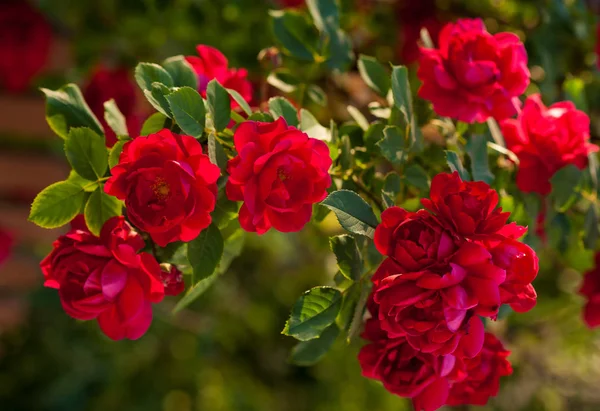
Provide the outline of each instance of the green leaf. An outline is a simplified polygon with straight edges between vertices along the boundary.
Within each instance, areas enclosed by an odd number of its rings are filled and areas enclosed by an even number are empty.
[[[211,215],[214,223],[221,229],[225,229],[229,224],[233,220],[238,216],[239,206],[237,202],[229,200],[223,190],[221,190],[218,197],[214,210]]]
[[[405,169],[403,176],[406,181],[411,185],[416,187],[426,192],[429,190],[429,177],[426,171],[420,165],[416,164],[412,164]]]
[[[367,149],[370,152],[378,151],[377,143],[384,138],[384,131],[386,124],[382,122],[373,122],[369,127],[364,134],[363,138]]]
[[[360,128],[366,131],[369,127],[369,123],[367,119],[365,117],[356,107],[352,106],[347,106],[347,109],[350,115]]]
[[[383,131],[384,138],[376,144],[380,149],[383,156],[393,164],[396,165],[401,165],[406,162],[408,155],[408,149],[406,146],[406,142],[402,132],[398,126],[386,126]]]
[[[292,336],[301,341],[305,341],[317,338],[324,330],[334,322],[340,309],[342,300],[342,294],[336,289],[329,287],[315,287],[308,291],[302,296],[297,301],[292,308],[290,317],[282,333],[289,336]]]
[[[69,175],[66,181],[70,183],[74,184],[80,187],[85,190],[85,191],[90,193],[96,190],[97,184],[93,183],[86,179],[78,175],[75,170],[71,170]]]
[[[289,10],[271,10],[269,13],[271,17],[273,31],[276,38],[290,55],[299,59],[312,62],[316,54],[316,45],[318,40],[318,36],[310,22],[303,15],[298,12]]]
[[[446,158],[448,165],[452,172],[458,172],[460,177],[463,181],[472,181],[468,172],[464,167],[457,153],[449,150],[445,150]]]
[[[65,145],[65,152],[68,160],[74,170],[81,176],[91,181],[95,181],[104,176],[108,163],[108,155],[104,137],[87,128],[72,128],[68,135]]]
[[[267,79],[267,83],[281,91],[285,93],[291,93],[295,91],[299,86],[300,82],[297,78],[293,76],[289,70],[284,68],[279,68],[274,70],[268,75]]]
[[[336,324],[332,324],[324,330],[318,338],[307,341],[300,341],[292,350],[290,358],[291,363],[302,366],[309,366],[314,364],[324,357],[336,340],[339,334],[339,329]]]
[[[168,118],[164,114],[160,113],[154,113],[145,121],[142,127],[140,134],[141,136],[145,136],[156,133],[164,128],[165,120]]]
[[[122,207],[122,203],[116,198],[105,193],[102,186],[99,186],[90,196],[85,207],[84,215],[86,223],[89,229],[94,235],[99,236],[103,225],[109,218],[116,216],[121,215]]]
[[[226,89],[229,94],[237,103],[248,116],[252,114],[252,110],[250,106],[247,101],[243,98],[239,92],[233,89]]]
[[[570,164],[555,173],[550,180],[552,187],[551,197],[556,210],[563,212],[569,209],[570,207],[579,197],[578,189],[582,181],[583,172],[574,165]]]
[[[288,125],[298,127],[298,114],[296,109],[286,98],[282,97],[274,97],[269,99],[268,103],[270,112],[276,121],[280,117],[284,117]]]
[[[330,248],[335,255],[340,272],[347,278],[354,281],[358,281],[361,277],[363,265],[361,256],[354,237],[347,235],[342,235],[330,238]]]
[[[222,172],[226,172],[228,158],[221,144],[217,140],[214,134],[210,133],[208,137],[208,151],[209,157],[211,162],[216,165],[220,168]]]
[[[411,148],[418,152],[422,151],[424,147],[423,138],[420,128],[419,129],[417,118],[413,108],[413,103],[410,86],[408,78],[408,69],[404,66],[393,66],[391,85],[394,103],[397,108],[401,111],[410,129],[411,144]]]
[[[53,184],[47,187],[37,195],[32,204],[28,220],[44,228],[57,228],[69,223],[72,219],[76,217],[82,207],[85,196],[85,192],[82,186],[66,181],[62,181]]]
[[[199,297],[226,271],[233,260],[241,254],[245,238],[244,231],[240,229],[225,240],[224,251],[218,268],[213,274],[206,278],[199,281],[191,287],[185,295],[176,305],[173,310],[174,314],[185,308]]]
[[[329,48],[328,46],[329,57],[326,62],[327,67],[331,70],[344,72],[347,71],[354,60],[354,54],[350,37],[341,29],[336,25],[328,21],[326,24],[326,32],[329,38]]]
[[[320,87],[316,85],[312,84],[307,87],[307,94],[310,100],[320,106],[325,107],[327,106],[327,96],[324,90]]]
[[[584,80],[580,78],[574,77],[569,77],[563,84],[563,90],[567,99],[572,101],[580,111],[589,112],[586,96],[585,90],[586,86]]]
[[[216,225],[212,224],[203,230],[197,238],[188,243],[188,249],[187,251],[188,259],[193,268],[193,283],[205,279],[214,273],[222,257],[224,244],[220,230]]]
[[[471,172],[474,181],[482,181],[489,184],[495,179],[489,168],[488,157],[488,139],[483,135],[476,135],[471,135],[466,147],[466,150],[471,160]]]
[[[306,0],[306,4],[315,25],[319,31],[326,31],[328,22],[338,28],[340,23],[339,8],[337,0]]]
[[[174,86],[173,80],[171,76],[164,68],[157,64],[151,63],[139,63],[135,69],[135,78],[137,83],[142,90],[152,92],[153,87],[153,83],[157,82],[169,88]]]
[[[168,101],[173,117],[183,132],[188,135],[199,138],[203,135],[205,126],[205,119],[206,113],[203,99],[197,91],[189,87],[182,87],[165,97]]]
[[[325,127],[321,125],[318,121],[309,111],[305,109],[300,109],[300,120],[299,129],[306,133],[309,137],[317,139],[322,141],[329,142],[331,141],[331,134],[329,130]]]
[[[227,127],[230,121],[231,103],[229,93],[215,78],[208,83],[207,90],[207,98],[209,110],[213,121],[214,126],[217,131],[221,131]]]
[[[586,214],[584,224],[584,237],[583,242],[586,249],[592,250],[596,250],[596,246],[600,235],[599,225],[600,223],[597,209],[595,204],[591,204]]]
[[[396,199],[399,194],[401,190],[401,183],[402,179],[396,172],[391,172],[385,177],[382,193],[382,200],[385,206],[389,208],[395,205]]]
[[[339,158],[340,167],[344,170],[349,170],[353,168],[353,155],[352,155],[350,138],[348,135],[344,135],[341,139],[340,151]]]
[[[344,292],[341,309],[336,320],[338,327],[342,330],[346,332],[348,331],[351,325],[355,312],[356,306],[359,301],[361,294],[362,282],[355,282],[350,285]]]
[[[163,84],[158,82],[153,82],[150,90],[144,90],[144,94],[149,103],[159,112],[170,118],[172,115],[170,107],[168,102],[166,98],[171,93],[171,89]]]
[[[116,142],[110,150],[108,161],[109,166],[111,169],[119,163],[120,156],[122,152],[124,146],[127,142],[128,141],[123,141],[121,140]]]
[[[389,91],[391,82],[390,80],[390,76],[384,66],[383,66],[376,58],[360,54],[358,61],[358,68],[361,76],[367,85],[381,96],[386,97]]]
[[[55,91],[44,88],[40,88],[46,97],[46,118],[49,125],[54,132],[62,138],[66,139],[71,128],[76,127],[87,127],[98,134],[103,135],[104,131],[100,123],[85,101],[78,86],[74,84],[68,84]]]
[[[198,76],[191,65],[187,61],[184,56],[181,55],[177,56],[171,57],[163,61],[162,67],[163,66],[171,77],[173,82],[173,86],[178,87],[189,87],[194,90],[198,90]]]
[[[104,117],[106,122],[110,128],[114,131],[117,136],[128,136],[128,132],[125,117],[120,111],[114,99],[110,99],[104,103],[104,110],[105,108]]]
[[[375,229],[378,224],[377,219],[370,205],[355,192],[348,190],[339,190],[333,192],[324,200],[320,204],[331,209],[336,215],[342,227],[352,233],[364,235],[373,239]]]

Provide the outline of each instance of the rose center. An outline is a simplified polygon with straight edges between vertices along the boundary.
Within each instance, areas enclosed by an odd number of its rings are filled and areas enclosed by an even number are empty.
[[[281,167],[277,169],[277,174],[280,181],[285,181],[289,179],[290,177],[288,172],[282,167]]]
[[[157,177],[152,187],[153,192],[157,199],[162,200],[164,200],[168,198],[170,193],[170,187],[169,185],[164,178],[160,177]]]

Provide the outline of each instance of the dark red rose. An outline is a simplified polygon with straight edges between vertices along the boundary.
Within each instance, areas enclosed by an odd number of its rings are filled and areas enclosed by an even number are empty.
[[[458,172],[450,174],[442,173],[435,176],[431,182],[430,199],[421,199],[422,205],[433,213],[443,226],[450,229],[459,235],[467,237],[479,235],[494,234],[505,225],[510,213],[503,213],[501,208],[496,208],[498,201],[498,194],[484,182],[463,182],[460,178]]]
[[[409,64],[418,61],[421,55],[421,47],[418,46],[421,39],[421,29],[426,28],[433,42],[438,38],[438,37],[445,24],[438,20],[434,15],[421,20],[409,20],[402,23],[399,32],[401,40],[398,50],[398,54],[402,62]]]
[[[167,264],[163,264],[161,267],[161,273],[160,278],[164,286],[165,290],[165,295],[176,296],[185,290],[185,285],[183,275],[179,269],[174,265]]]
[[[31,6],[27,1],[21,0],[3,1],[0,10],[0,87],[14,93],[21,92],[29,87],[33,78],[44,68],[49,54],[52,41],[52,29],[42,14]]]
[[[270,123],[247,121],[241,123],[235,131],[234,140],[237,156],[229,161],[227,169],[230,175],[226,187],[227,196],[231,201],[244,201],[240,210],[239,221],[244,230],[261,234],[267,232],[271,227],[282,232],[293,232],[301,230],[311,217],[313,204],[324,199],[331,181],[328,171],[332,163],[327,145],[322,141],[312,138],[293,127],[287,125],[281,116],[277,121]]]
[[[13,244],[13,239],[12,235],[8,232],[0,228],[0,265],[9,258],[12,252]]]
[[[295,8],[299,7],[304,6],[305,2],[305,0],[277,0],[281,5],[282,6],[288,8]]]
[[[252,86],[250,82],[247,78],[248,74],[246,69],[237,69],[229,68],[227,58],[218,50],[212,47],[204,45],[198,45],[196,48],[199,56],[189,56],[185,59],[192,65],[198,76],[198,90],[202,96],[206,98],[206,90],[208,83],[215,78],[223,87],[237,91],[246,101],[250,103],[252,99]],[[235,100],[231,99],[231,107],[235,108],[239,106]]]
[[[419,352],[412,347],[403,337],[390,339],[380,328],[378,321],[375,317],[367,321],[362,337],[370,342],[361,349],[358,359],[365,377],[381,381],[386,389],[393,394],[412,399],[415,410],[433,411],[443,406],[446,401],[449,390],[449,382],[446,376],[451,373],[455,363],[455,359],[452,355],[444,356],[436,356]]]
[[[595,267],[589,271],[585,273],[582,285],[579,291],[579,293],[587,299],[583,312],[583,319],[589,328],[594,328],[600,326],[600,253],[597,253],[595,257]]]
[[[374,242],[378,251],[383,255],[393,258],[402,268],[400,272],[409,272],[422,270],[434,266],[447,266],[447,260],[456,250],[459,243],[427,211],[410,212],[398,207],[390,207],[383,212],[381,216],[382,222],[376,228]]]
[[[588,154],[598,151],[598,146],[590,143],[590,121],[588,115],[577,109],[573,103],[567,101],[554,104],[547,108],[543,103],[539,94],[528,97],[522,110],[517,119],[510,119],[501,123],[501,128],[505,138],[507,147],[515,153],[519,159],[519,169],[517,175],[516,182],[519,189],[524,192],[536,192],[543,195],[549,194],[551,190],[550,179],[555,172],[569,164],[573,164],[583,170],[588,164]]]
[[[141,120],[136,114],[135,109],[137,101],[136,92],[136,87],[131,78],[129,70],[123,67],[111,68],[101,65],[95,68],[83,89],[84,98],[90,107],[92,111],[100,121],[105,131],[107,147],[112,147],[116,141],[116,135],[108,126],[104,118],[104,103],[110,99],[114,99],[116,104],[126,120],[128,130],[130,135],[134,136],[138,135],[141,128]]]
[[[449,377],[453,382],[448,399],[446,404],[452,406],[465,405],[469,404],[478,405],[485,405],[488,401],[490,397],[496,396],[499,390],[499,382],[501,377],[511,375],[513,370],[507,358],[510,352],[505,349],[500,341],[492,334],[486,332],[483,347],[479,355],[473,358],[469,358],[457,359],[456,365],[452,373]]]
[[[111,169],[112,176],[105,184],[105,192],[125,201],[129,219],[138,228],[150,234],[152,238],[160,247],[174,241],[192,241],[211,223],[210,213],[214,210],[217,190],[216,182],[220,174],[219,168],[210,162],[209,157],[203,153],[200,143],[192,137],[173,133],[166,128],[157,133],[138,137],[125,144],[118,164]]]
[[[160,268],[154,257],[146,253],[138,253],[144,246],[144,241],[127,223],[123,217],[113,217],[105,223],[99,237],[94,236],[86,226],[82,215],[73,220],[71,230],[53,243],[54,250],[40,263],[45,279],[44,286],[57,289],[65,312],[74,318],[82,320],[97,319],[101,330],[110,338],[114,340],[140,338],[148,329],[152,320],[152,312],[151,303],[161,302],[164,295],[164,287],[160,280]]]
[[[528,85],[530,75],[527,66],[527,55],[524,45],[514,33],[500,33],[493,35],[487,32],[482,19],[461,19],[444,27],[439,36],[439,49],[422,48],[418,76],[423,83],[419,91],[419,96],[432,102],[433,107],[437,114],[470,123],[477,122],[485,122],[490,116],[498,120],[503,120],[516,114],[519,103],[518,97],[524,92]]]

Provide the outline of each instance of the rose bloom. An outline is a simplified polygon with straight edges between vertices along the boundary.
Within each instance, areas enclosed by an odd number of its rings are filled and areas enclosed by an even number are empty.
[[[104,128],[106,137],[106,145],[111,148],[117,140],[114,132],[107,124],[104,117],[105,110],[104,103],[110,99],[114,99],[117,106],[125,118],[128,131],[131,136],[137,135],[141,128],[141,121],[135,112],[137,98],[136,91],[136,87],[131,78],[129,70],[123,67],[111,68],[103,65],[99,65],[94,69],[83,90],[84,97],[90,108],[99,120]]]
[[[12,235],[8,232],[0,228],[0,265],[10,257],[12,250],[14,241]]]
[[[162,264],[160,278],[164,286],[165,291],[165,295],[172,296],[176,296],[185,290],[185,285],[183,275],[179,269],[174,265],[166,264]]]
[[[500,341],[492,334],[486,332],[483,348],[479,355],[471,359],[467,358],[457,360],[456,365],[452,373],[449,378],[454,381],[451,387],[450,393],[446,404],[452,406],[465,405],[469,404],[478,405],[485,405],[488,401],[490,397],[496,396],[499,390],[500,382],[500,377],[512,375],[512,368],[507,358],[510,352],[505,349]]]
[[[94,236],[86,227],[83,216],[78,216],[72,223],[71,230],[53,243],[53,251],[40,263],[45,279],[44,286],[57,289],[64,311],[72,317],[81,320],[97,319],[101,330],[110,338],[114,340],[140,338],[148,329],[152,320],[152,312],[151,303],[161,302],[164,295],[164,287],[159,279],[160,268],[154,257],[146,253],[138,253],[144,246],[144,242],[140,235],[133,230],[122,217],[113,217],[105,223],[99,237]]]
[[[600,253],[597,253],[595,257],[595,267],[589,271],[585,273],[582,285],[578,293],[587,299],[583,312],[583,319],[589,328],[594,328],[600,326]]]
[[[48,58],[52,41],[52,29],[43,15],[24,0],[8,0],[2,2],[0,9],[0,87],[14,93],[21,92],[28,88],[34,78],[44,67]]]
[[[282,232],[293,232],[301,230],[311,217],[313,204],[322,201],[327,195],[327,188],[332,184],[328,171],[332,163],[327,145],[322,141],[309,137],[305,133],[287,125],[284,119],[281,117],[273,123],[246,121],[240,124],[234,134],[234,144],[238,155],[228,162],[227,170],[230,175],[226,187],[227,197],[233,201],[244,201],[238,217],[243,230],[260,234],[267,232],[271,227]]]
[[[374,317],[367,321],[362,337],[370,342],[360,350],[358,357],[362,372],[365,377],[381,381],[386,389],[393,394],[412,399],[415,410],[433,411],[438,409],[446,402],[449,390],[449,382],[446,376],[451,373],[456,360],[454,356],[436,356],[416,351],[403,337],[390,339],[381,329],[375,312]]]
[[[483,182],[463,182],[457,173],[452,174],[442,173],[435,176],[432,180],[430,194],[430,198],[421,200],[422,205],[434,214],[444,227],[448,227],[458,235],[468,237],[495,233],[505,225],[510,213],[503,213],[501,208],[496,208],[498,204],[498,193]]]
[[[501,123],[501,128],[505,138],[507,147],[516,154],[520,162],[516,180],[518,188],[524,192],[534,192],[544,195],[551,193],[550,178],[560,169],[571,163],[580,169],[584,169],[588,164],[588,154],[598,151],[598,146],[590,144],[590,121],[588,115],[577,109],[572,102],[559,102],[547,108],[543,103],[539,94],[529,96],[522,111],[516,119],[507,120]]]
[[[187,242],[196,238],[211,222],[210,214],[215,208],[217,189],[216,182],[220,174],[219,168],[210,162],[209,157],[203,153],[200,143],[192,137],[173,133],[166,128],[157,133],[138,137],[124,145],[118,164],[110,170],[112,175],[105,185],[105,192],[125,201],[129,220],[138,228],[148,233],[159,246],[164,247],[170,242],[179,241]]]
[[[519,106],[518,98],[528,86],[530,74],[527,65],[527,55],[524,45],[514,33],[500,33],[493,35],[487,32],[482,19],[461,19],[444,27],[439,36],[439,48],[433,49],[422,48],[418,76],[423,83],[419,91],[419,96],[432,102],[433,107],[437,114],[470,123],[477,122],[484,122],[491,116],[499,121],[515,115]]]
[[[194,69],[198,76],[198,92],[206,99],[207,84],[215,78],[223,87],[237,91],[247,102],[251,102],[252,98],[252,87],[251,83],[248,79],[248,73],[246,69],[239,69],[229,68],[227,58],[218,50],[212,47],[204,45],[198,45],[196,49],[199,56],[187,56],[186,59]],[[231,99],[231,107],[235,108],[239,106],[235,100]]]

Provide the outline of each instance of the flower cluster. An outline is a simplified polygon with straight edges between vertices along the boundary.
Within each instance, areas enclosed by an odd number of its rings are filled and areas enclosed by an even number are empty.
[[[438,114],[469,123],[486,121],[490,117],[501,120],[514,116],[520,104],[518,98],[528,86],[530,75],[527,65],[527,56],[525,47],[516,34],[505,32],[493,35],[488,33],[482,19],[463,19],[447,24],[439,34],[439,49],[422,48],[418,72],[418,77],[423,83],[418,95],[432,102],[434,109]]]
[[[401,341],[404,348],[420,358],[434,358],[425,362],[442,377],[444,366],[439,370],[432,363],[438,364],[440,356],[450,356],[454,359],[468,363],[479,355],[485,340],[483,325],[479,317],[495,319],[502,304],[508,304],[517,312],[529,311],[536,303],[536,293],[531,284],[538,272],[538,260],[534,250],[517,240],[527,231],[524,227],[506,223],[509,215],[498,208],[498,194],[483,182],[464,182],[455,174],[439,174],[432,181],[430,199],[422,199],[425,210],[410,212],[398,207],[390,207],[382,213],[382,221],[375,231],[375,244],[379,252],[387,257],[373,276],[372,313],[376,316],[377,326],[389,339]],[[398,389],[392,392],[415,398]]]

